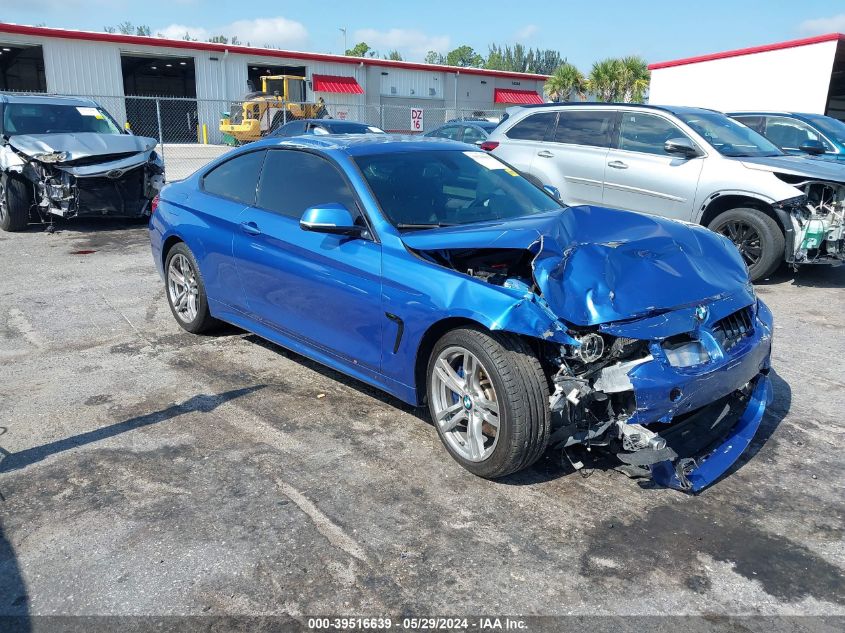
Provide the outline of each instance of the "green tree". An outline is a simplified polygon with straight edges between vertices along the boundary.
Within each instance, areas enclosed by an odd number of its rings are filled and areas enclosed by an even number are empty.
[[[212,43],[227,44],[229,43],[229,39],[222,35],[215,35],[208,38],[208,42]]]
[[[374,57],[377,55],[377,51],[373,50],[366,42],[359,42],[352,48],[345,51],[345,56],[364,57]]]
[[[399,51],[394,49],[389,52],[388,55],[384,56],[384,60],[385,59],[397,61],[403,61],[403,58]]]
[[[445,60],[447,65],[462,67],[470,67],[481,68],[484,64],[484,58],[471,47],[467,45],[463,45],[458,47],[447,53]]]
[[[627,56],[620,60],[624,75],[622,99],[626,102],[642,103],[648,90],[650,81],[650,74],[646,60],[638,56]]]
[[[136,29],[136,35],[143,36],[151,36],[151,28],[147,25],[139,25]]]
[[[533,64],[531,71],[539,74],[552,75],[562,64],[566,63],[560,52],[552,49],[542,49],[535,49]]]
[[[609,102],[620,101],[624,95],[625,71],[620,59],[608,58],[594,63],[587,79],[588,90],[593,93],[598,101]]]
[[[102,29],[107,33],[118,33],[127,35],[152,36],[151,28],[147,25],[140,25],[136,26],[129,21],[125,21],[115,26],[106,26]]]
[[[547,95],[555,102],[564,101],[568,101],[572,98],[573,94],[578,96],[582,101],[585,97],[586,82],[582,73],[571,63],[563,61],[545,83],[544,90]]]
[[[432,50],[428,51],[424,59],[424,63],[435,64],[445,64],[445,57],[441,54]]]

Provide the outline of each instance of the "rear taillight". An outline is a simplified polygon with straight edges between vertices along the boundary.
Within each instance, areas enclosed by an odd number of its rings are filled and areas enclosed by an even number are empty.
[[[491,151],[499,146],[499,142],[495,141],[484,141],[480,146],[483,150],[487,151]]]
[[[157,195],[152,199],[150,207],[150,215],[153,215],[156,211],[158,207],[159,203],[159,195]]]

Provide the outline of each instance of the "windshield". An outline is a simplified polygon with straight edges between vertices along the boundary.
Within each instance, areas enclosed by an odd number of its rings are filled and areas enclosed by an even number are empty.
[[[720,113],[704,111],[691,113],[682,111],[676,115],[699,134],[722,155],[730,157],[755,157],[784,155],[780,149],[760,134],[740,123]]]
[[[49,103],[11,103],[4,106],[3,129],[5,135],[64,133],[81,133],[88,132],[110,134],[121,134],[122,132],[107,113],[98,107],[86,106],[60,105]]]
[[[807,119],[813,123],[824,135],[840,144],[845,144],[845,123],[837,119],[831,117],[819,115],[805,115]]]
[[[521,176],[513,169],[487,153],[479,151],[435,150],[365,155],[354,159],[390,222],[400,229],[419,229],[521,217],[563,208],[556,200]]]

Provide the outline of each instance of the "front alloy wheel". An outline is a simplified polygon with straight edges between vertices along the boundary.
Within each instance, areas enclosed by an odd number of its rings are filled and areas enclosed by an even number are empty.
[[[499,424],[499,408],[497,396],[487,370],[475,355],[458,345],[442,350],[435,361],[430,394],[435,421],[439,427],[445,442],[464,459],[473,462],[480,462],[490,456],[497,444]]]
[[[486,478],[497,478],[516,472],[534,463],[543,453],[548,442],[550,423],[548,383],[536,355],[523,339],[513,334],[486,331],[480,328],[466,327],[449,331],[435,344],[428,361],[426,391],[431,418],[444,445],[451,456],[470,472]]]
[[[709,225],[710,229],[725,236],[734,243],[748,269],[750,280],[756,281],[767,277],[773,273],[784,259],[785,238],[779,224],[769,215],[762,210],[744,207],[729,210],[717,216]]]

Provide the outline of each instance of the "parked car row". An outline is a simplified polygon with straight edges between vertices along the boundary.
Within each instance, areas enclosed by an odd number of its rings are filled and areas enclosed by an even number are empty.
[[[720,113],[699,108],[612,104],[574,104],[522,106],[508,110],[508,116],[481,146],[520,170],[558,188],[565,203],[599,205],[659,215],[706,226],[731,238],[743,256],[753,281],[767,277],[785,261],[790,264],[839,263],[845,260],[845,167],[830,162],[790,156],[756,131]],[[777,124],[770,121],[768,131]]]
[[[413,405],[426,405],[447,452],[469,471],[484,477],[502,477],[532,465],[550,445],[568,455],[578,445],[605,450],[627,473],[682,490],[699,491],[720,477],[749,445],[771,399],[770,370],[772,316],[750,283],[771,273],[781,263],[837,262],[843,260],[845,166],[788,155],[750,127],[713,110],[614,104],[549,104],[511,108],[500,124],[474,120],[454,120],[423,137],[392,136],[362,123],[321,119],[295,119],[263,139],[232,150],[185,179],[165,186],[154,140],[130,136],[93,102],[39,101],[3,102],[3,191],[0,217],[20,222],[23,195],[38,213],[70,216],[92,211],[149,213],[152,251],[174,319],[188,332],[201,333],[225,320],[381,389]],[[113,196],[98,206],[84,204],[96,192]],[[823,136],[800,141],[797,151],[809,152]],[[778,126],[759,115],[766,132]],[[131,172],[136,189],[124,196]]]

